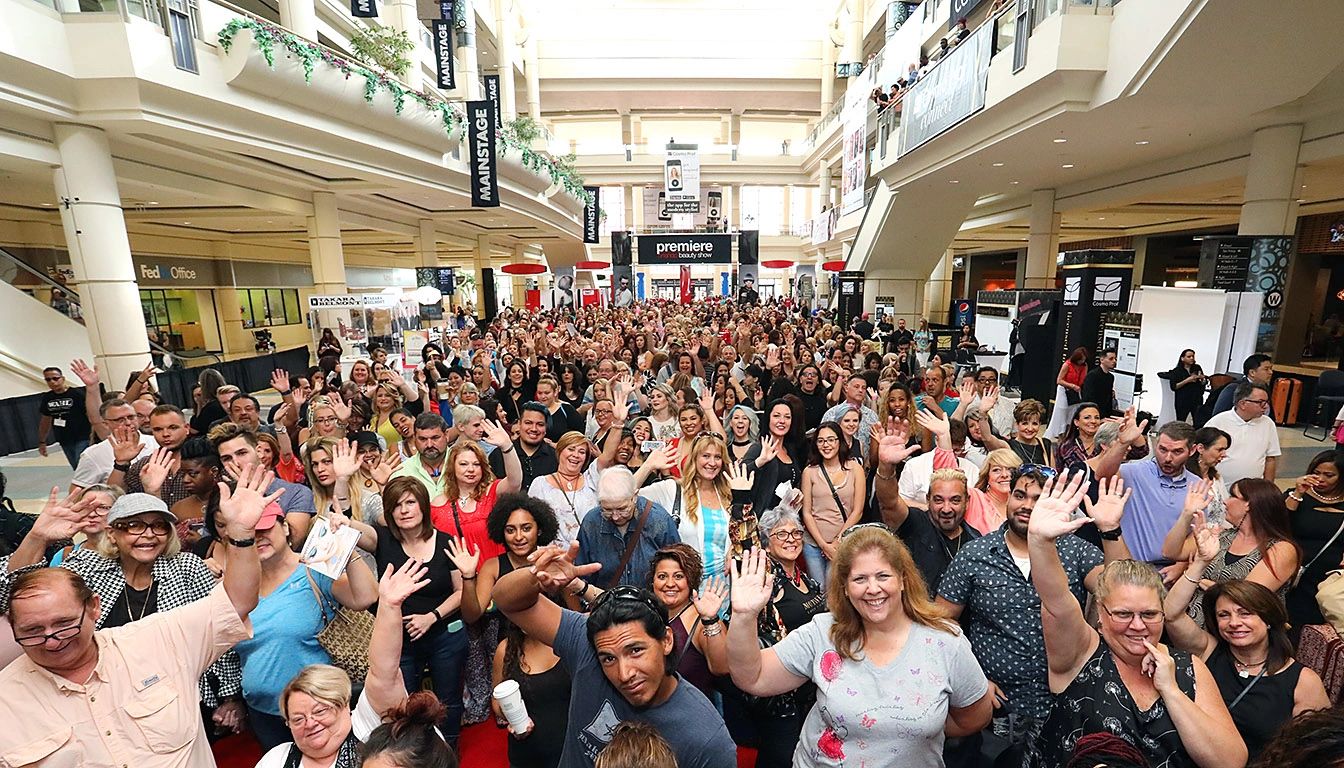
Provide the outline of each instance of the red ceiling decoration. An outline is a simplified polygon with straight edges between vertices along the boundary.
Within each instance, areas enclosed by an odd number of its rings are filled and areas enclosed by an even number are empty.
[[[761,266],[774,269],[785,269],[793,266],[795,262],[791,260],[781,259],[777,259],[773,260],[765,260],[761,261]]]
[[[825,271],[836,272],[844,271],[846,263],[844,260],[831,260],[833,261],[828,261],[821,264],[821,268]]]
[[[545,266],[541,264],[529,263],[514,263],[504,265],[500,268],[503,273],[514,275],[533,275],[543,273],[547,271]]]
[[[575,265],[577,270],[601,270],[609,268],[611,263],[603,261],[580,261]]]

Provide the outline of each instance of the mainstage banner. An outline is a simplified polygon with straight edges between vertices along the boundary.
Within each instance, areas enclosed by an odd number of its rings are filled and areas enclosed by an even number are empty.
[[[584,232],[584,243],[595,244],[599,242],[600,230],[600,204],[599,200],[600,188],[596,186],[585,186],[584,190],[589,194],[591,202],[585,203],[583,218]]]
[[[488,100],[466,102],[467,123],[468,163],[470,171],[472,207],[496,207],[500,206],[497,171],[496,131],[494,105]]]
[[[455,61],[453,49],[453,36],[452,21],[446,18],[433,20],[431,24],[437,73],[437,84],[439,88],[450,90],[455,89]]]

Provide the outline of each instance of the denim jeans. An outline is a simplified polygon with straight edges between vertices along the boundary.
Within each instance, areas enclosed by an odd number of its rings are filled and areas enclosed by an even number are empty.
[[[72,469],[77,469],[81,454],[90,446],[90,442],[88,438],[80,440],[65,440],[60,443],[62,449]]]
[[[278,715],[274,715],[249,708],[248,713],[249,724],[254,737],[260,746],[263,753],[278,745],[294,740],[292,732],[284,720]]]
[[[810,574],[824,590],[827,585],[827,579],[831,562],[825,556],[821,548],[814,544],[805,542],[803,553],[807,568]]]
[[[435,693],[447,710],[439,727],[444,739],[455,748],[460,731],[463,712],[463,699],[462,682],[464,665],[467,655],[467,629],[459,622],[451,622],[457,627],[456,632],[438,628],[430,635],[419,640],[405,643],[400,663],[401,669],[409,694],[422,689],[422,672],[426,667]]]

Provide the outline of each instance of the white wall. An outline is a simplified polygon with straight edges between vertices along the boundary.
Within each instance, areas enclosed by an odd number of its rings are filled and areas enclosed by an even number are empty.
[[[1220,290],[1173,288],[1146,286],[1132,294],[1131,311],[1142,314],[1139,356],[1139,371],[1143,376],[1145,392],[1139,399],[1139,409],[1156,414],[1161,413],[1164,399],[1170,397],[1170,386],[1157,375],[1170,370],[1176,365],[1182,351],[1188,348],[1196,350],[1196,357],[1207,373],[1212,374],[1222,339],[1224,313],[1227,305],[1226,292]]]
[[[17,373],[4,363],[0,363],[0,399],[33,394],[47,389],[41,377],[41,367],[60,366],[70,377],[69,366],[72,359],[79,358],[92,362],[93,356],[87,332],[83,326],[40,302],[7,283],[0,282],[0,328],[8,329],[0,337],[0,356],[21,362],[26,372]]]

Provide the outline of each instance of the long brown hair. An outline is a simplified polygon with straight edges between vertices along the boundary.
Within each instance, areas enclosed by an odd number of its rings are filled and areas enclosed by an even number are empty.
[[[1265,667],[1271,674],[1280,671],[1293,656],[1294,648],[1288,634],[1289,620],[1285,606],[1276,594],[1262,585],[1244,579],[1217,583],[1203,595],[1202,602],[1206,623],[1217,642],[1218,647],[1226,650],[1228,643],[1217,630],[1216,608],[1219,598],[1226,598],[1233,603],[1254,613],[1268,626],[1268,653]]]
[[[859,529],[842,536],[827,588],[827,604],[834,620],[829,636],[837,652],[847,660],[856,660],[858,652],[862,650],[866,630],[862,619],[848,597],[847,586],[854,561],[859,555],[872,551],[878,552],[902,579],[901,606],[906,615],[915,623],[951,634],[955,634],[954,623],[930,600],[927,587],[905,544],[890,532],[876,527]]]
[[[1244,478],[1235,482],[1229,492],[1239,492],[1248,505],[1247,514],[1251,521],[1258,551],[1262,560],[1275,576],[1279,576],[1268,554],[1271,543],[1276,540],[1284,542],[1293,548],[1301,563],[1302,549],[1295,541],[1291,528],[1289,513],[1281,493],[1275,484],[1261,478]]]
[[[481,467],[481,479],[471,496],[473,500],[479,501],[486,493],[495,479],[489,464],[488,458],[483,449],[475,441],[459,441],[450,448],[446,458],[443,473],[445,488],[445,495],[451,500],[457,500],[461,495],[458,487],[455,469],[455,462],[458,455],[464,452],[470,452],[474,453]]]
[[[713,444],[719,451],[721,459],[721,469],[714,482],[719,504],[723,504],[726,510],[731,505],[732,491],[725,470],[727,463],[733,459],[723,439],[715,435],[706,433],[698,436],[691,441],[688,453],[681,466],[681,491],[683,499],[683,509],[691,523],[697,523],[699,518],[700,497],[698,471],[696,467],[696,458],[707,444]]]

